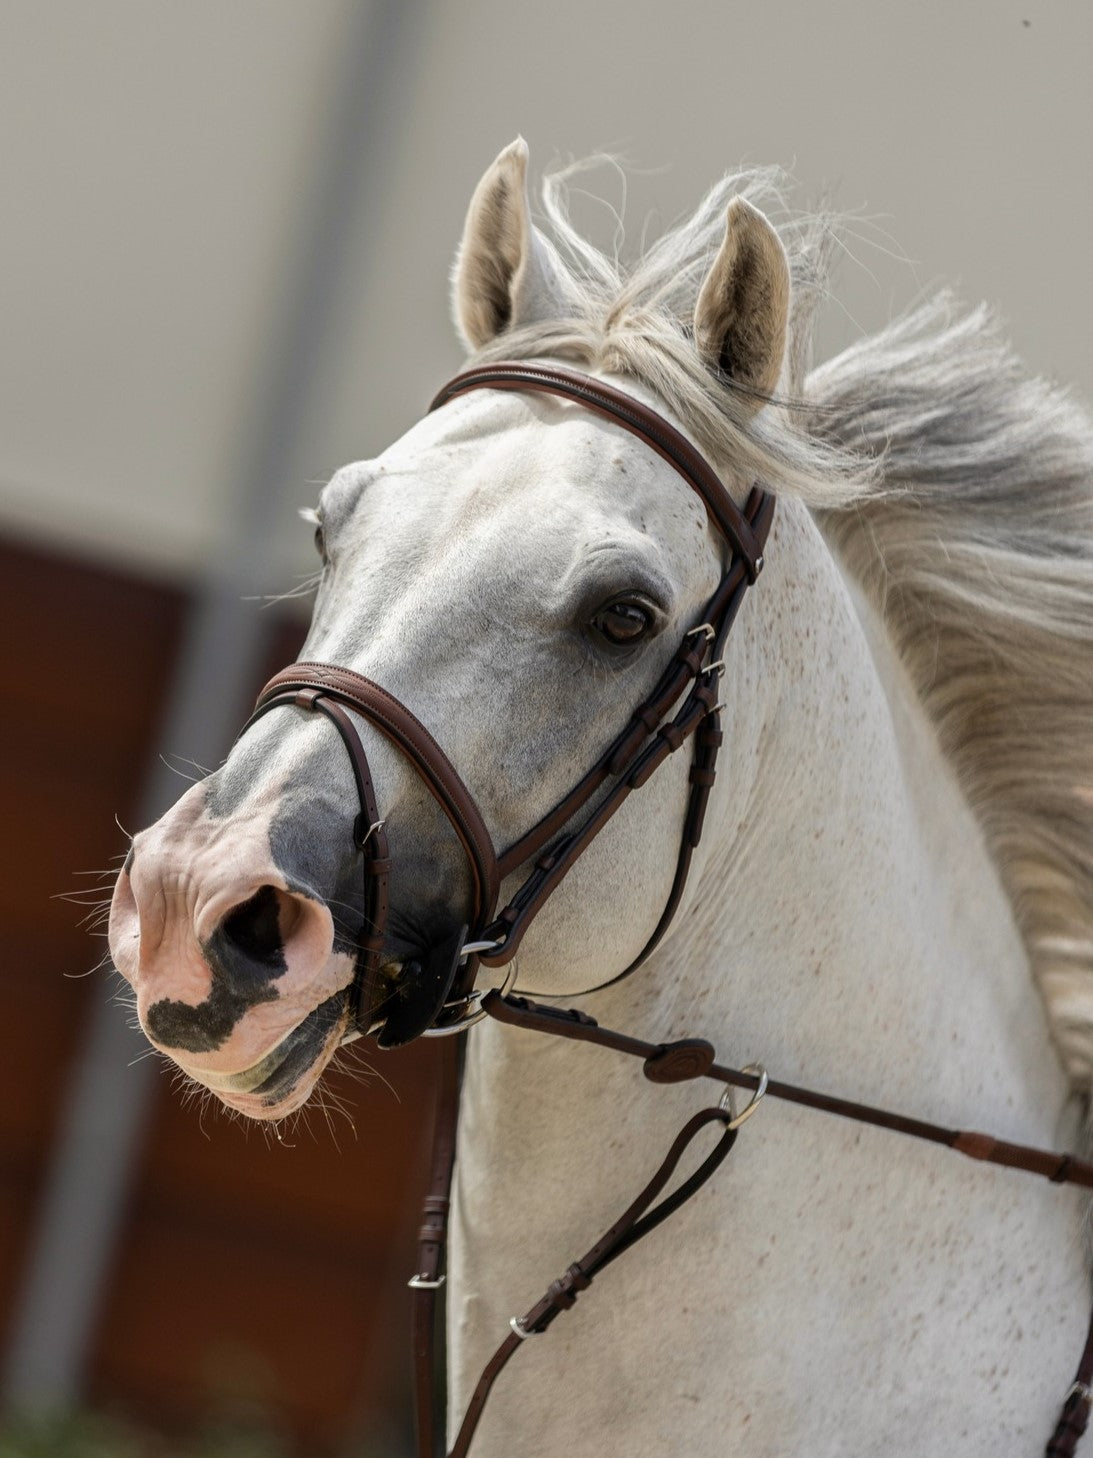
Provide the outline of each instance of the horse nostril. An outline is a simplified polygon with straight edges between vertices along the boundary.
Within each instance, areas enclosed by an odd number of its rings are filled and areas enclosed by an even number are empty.
[[[268,962],[281,959],[283,951],[283,930],[280,917],[282,902],[291,900],[271,885],[263,885],[250,899],[236,907],[223,921],[221,929],[227,941],[250,959]]]

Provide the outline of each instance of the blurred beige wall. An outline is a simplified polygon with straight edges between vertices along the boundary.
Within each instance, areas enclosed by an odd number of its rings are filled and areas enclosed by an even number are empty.
[[[353,275],[339,282],[344,303],[324,345],[302,431],[269,490],[281,527],[269,589],[283,588],[311,564],[310,545],[293,512],[343,460],[373,453],[411,420],[459,357],[447,319],[447,275],[470,189],[492,156],[519,131],[529,139],[534,167],[608,147],[633,162],[626,216],[635,237],[649,217],[674,218],[725,168],[741,160],[782,163],[794,170],[803,203],[828,189],[841,207],[859,212],[823,338],[833,347],[878,324],[930,284],[953,280],[969,300],[994,300],[1030,364],[1093,395],[1093,286],[1082,260],[1093,225],[1093,7],[1081,0],[923,0],[913,5],[826,0],[758,6],[722,0],[552,0],[548,6],[497,0],[435,0],[397,86],[399,105],[381,139],[383,187],[358,200]],[[220,506],[243,457],[295,252],[306,233],[310,175],[351,21],[362,0],[2,0],[0,62],[0,530],[187,578],[215,541]]]

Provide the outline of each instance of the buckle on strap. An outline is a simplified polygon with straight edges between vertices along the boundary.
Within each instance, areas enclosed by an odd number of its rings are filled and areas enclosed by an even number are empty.
[[[711,644],[716,639],[716,631],[713,625],[707,622],[699,625],[689,630],[684,636],[688,639],[704,633],[707,645]]]

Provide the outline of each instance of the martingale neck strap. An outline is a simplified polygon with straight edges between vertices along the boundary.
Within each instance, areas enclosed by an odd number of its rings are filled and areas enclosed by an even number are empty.
[[[700,1037],[655,1044],[599,1025],[589,1014],[491,990],[482,999],[482,1010],[493,1020],[529,1031],[592,1044],[641,1060],[645,1077],[657,1085],[711,1079],[726,1087],[718,1106],[697,1113],[680,1132],[661,1166],[638,1197],[584,1256],[572,1263],[522,1318],[516,1318],[480,1376],[448,1458],[465,1458],[494,1383],[524,1341],[545,1332],[558,1316],[571,1308],[599,1271],[677,1209],[710,1178],[732,1147],[737,1131],[767,1096],[944,1146],[966,1156],[1066,1184],[1093,1189],[1093,1164],[1071,1155],[1007,1142],[979,1132],[954,1129],[768,1078],[761,1066],[736,1069],[717,1063],[714,1046]],[[437,1458],[433,1403],[435,1294],[444,1279],[439,1262],[446,1243],[446,1220],[455,1149],[457,1102],[452,1096],[453,1053],[441,1089],[434,1138],[433,1184],[425,1201],[426,1216],[420,1235],[420,1274],[411,1281],[417,1304],[414,1316],[418,1458]],[[1066,1395],[1058,1423],[1046,1447],[1046,1458],[1072,1458],[1093,1412],[1093,1318],[1074,1380]],[[722,1124],[722,1137],[698,1168],[658,1205],[653,1205],[693,1138],[714,1121]],[[731,1089],[749,1090],[752,1098],[739,1115],[733,1111]]]

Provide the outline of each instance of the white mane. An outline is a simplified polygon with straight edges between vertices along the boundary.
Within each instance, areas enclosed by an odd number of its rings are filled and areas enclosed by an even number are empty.
[[[824,295],[835,226],[829,215],[790,216],[782,205],[778,172],[753,170],[728,176],[713,188],[690,219],[666,234],[629,269],[582,238],[569,221],[564,173],[545,179],[542,196],[545,230],[572,306],[568,318],[506,331],[475,359],[548,355],[637,378],[655,390],[713,458],[811,505],[846,566],[877,603],[980,821],[1012,903],[1065,1065],[1079,1087],[1093,1085],[1093,424],[1062,392],[1026,375],[983,308],[962,315],[944,294],[808,374],[814,304]],[[790,261],[795,297],[783,394],[750,421],[733,387],[704,368],[689,338],[694,298],[721,236],[727,200],[741,193],[775,220]]]

